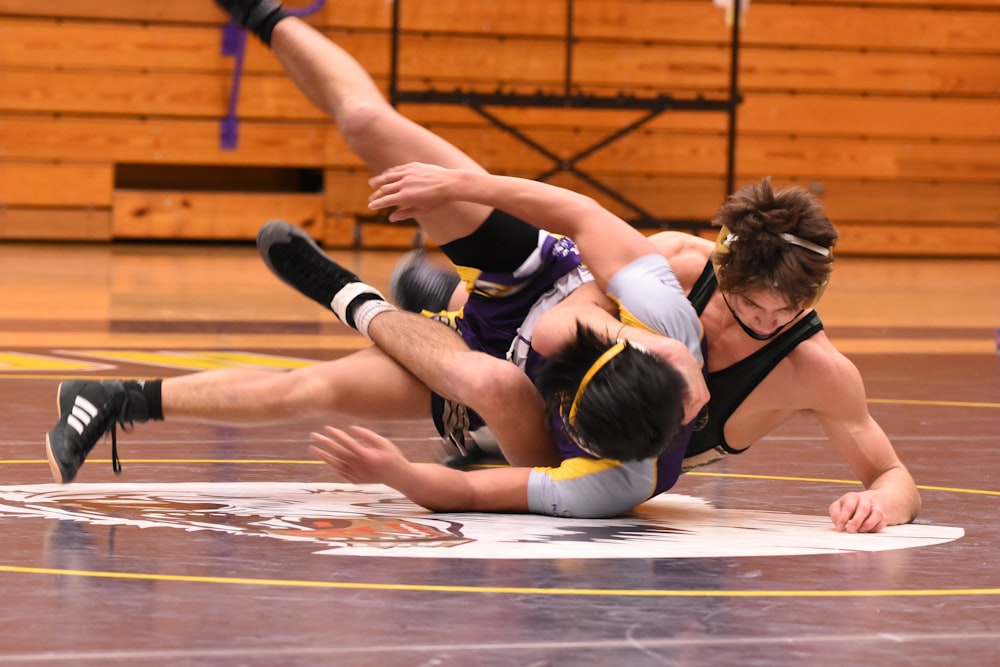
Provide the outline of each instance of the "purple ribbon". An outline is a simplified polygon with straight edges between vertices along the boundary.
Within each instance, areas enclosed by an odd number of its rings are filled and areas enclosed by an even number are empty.
[[[224,150],[236,150],[238,143],[238,120],[236,112],[245,54],[247,30],[232,20],[222,28],[221,52],[223,56],[235,58],[232,83],[226,116],[222,120],[220,126],[220,147]],[[292,16],[301,17],[310,15],[320,10],[327,0],[314,0],[312,4],[306,7],[297,9],[285,9],[286,13]]]

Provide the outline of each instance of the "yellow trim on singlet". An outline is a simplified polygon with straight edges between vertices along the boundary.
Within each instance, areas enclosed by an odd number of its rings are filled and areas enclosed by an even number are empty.
[[[607,295],[617,309],[619,314],[619,319],[623,325],[635,327],[660,336],[664,335],[651,327],[640,320],[621,304],[618,299],[611,295]]]
[[[547,475],[555,481],[562,481],[580,478],[620,466],[621,462],[611,459],[595,459],[583,457],[575,457],[562,461],[558,467],[536,467],[535,470]]]
[[[456,264],[455,268],[461,280],[468,285],[473,285],[482,273],[481,270],[473,267],[457,266]]]
[[[490,298],[501,298],[519,291],[524,285],[520,282],[512,284],[490,282],[482,279],[483,271],[477,268],[454,265],[468,293],[475,293]]]
[[[624,307],[613,297],[609,297],[619,311],[619,319],[623,325],[626,325],[641,329],[659,336],[664,336],[666,335],[655,330],[638,319]],[[698,323],[699,327],[698,338],[699,342],[704,341],[705,332],[704,327],[699,318]],[[699,367],[704,368],[704,359],[700,359]]]

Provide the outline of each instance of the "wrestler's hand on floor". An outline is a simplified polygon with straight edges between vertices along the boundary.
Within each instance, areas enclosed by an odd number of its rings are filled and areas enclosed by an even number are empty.
[[[844,495],[830,505],[829,514],[837,531],[852,533],[860,533],[879,532],[889,524],[888,513],[874,500],[870,494],[863,492],[851,492]]]
[[[309,447],[311,453],[335,469],[339,474],[352,483],[388,483],[411,464],[394,443],[372,431],[358,426],[350,426],[350,433],[331,426],[326,426],[323,433],[311,432],[310,437],[316,444]]]

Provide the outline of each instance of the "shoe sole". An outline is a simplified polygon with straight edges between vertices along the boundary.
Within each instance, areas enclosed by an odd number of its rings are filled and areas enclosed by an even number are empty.
[[[57,483],[64,484],[70,480],[64,480],[62,474],[61,470],[58,465],[53,454],[48,434],[46,434],[46,452],[49,465],[53,478]]]
[[[51,472],[55,481],[62,484],[69,480],[64,480],[62,472],[57,462],[53,453],[49,433],[45,435],[46,445],[46,454]],[[57,389],[57,407],[58,419],[61,420],[62,416],[62,408],[60,399],[62,392],[63,383],[61,381]]]
[[[256,241],[256,247],[261,258],[270,271],[283,282],[298,290],[297,286],[285,279],[281,272],[277,271],[270,259],[270,248],[276,245],[289,245],[293,239],[298,239],[309,245],[318,255],[325,256],[325,254],[318,244],[303,230],[282,220],[273,220],[260,227]]]

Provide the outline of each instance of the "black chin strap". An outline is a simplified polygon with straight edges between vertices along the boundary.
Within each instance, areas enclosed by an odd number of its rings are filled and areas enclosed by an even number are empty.
[[[740,318],[730,304],[724,292],[719,290],[724,302],[738,324],[747,335],[758,341],[764,341],[772,339],[784,330],[786,326],[797,319],[804,312],[805,308],[801,310],[787,322],[779,327],[771,333],[767,334],[759,334],[742,322]]]

